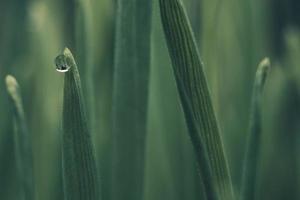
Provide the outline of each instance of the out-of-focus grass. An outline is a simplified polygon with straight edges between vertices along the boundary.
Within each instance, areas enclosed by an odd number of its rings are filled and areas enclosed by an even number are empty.
[[[146,140],[147,117],[148,105],[148,94],[150,70],[150,56],[151,38],[152,1],[144,0],[127,0],[129,1],[118,0],[117,3],[114,60],[114,71],[112,115],[112,159],[113,163],[111,173],[112,178],[111,189],[112,200],[122,199],[127,200],[138,200],[143,197],[144,185],[144,175]]]
[[[68,22],[75,24],[74,26],[75,31],[70,30],[70,35],[74,34],[75,42],[74,40],[75,51],[78,58],[78,61],[82,74],[84,93],[86,97],[87,105],[87,109],[89,126],[93,132],[95,128],[95,100],[94,77],[95,61],[94,44],[95,46],[94,39],[94,22],[93,24],[94,17],[94,13],[92,7],[92,1],[88,0],[74,0],[74,16],[73,18],[74,22]]]
[[[13,167],[14,163],[12,158],[14,153],[13,148],[13,131],[9,120],[10,118],[8,114],[9,113],[8,98],[4,98],[7,96],[6,88],[4,80],[6,75],[14,69],[12,67],[16,65],[17,61],[14,57],[21,57],[25,51],[25,45],[29,43],[24,40],[28,37],[25,30],[26,26],[25,20],[26,12],[26,7],[27,1],[17,2],[19,1],[0,1],[0,45],[0,78],[1,82],[0,87],[0,96],[2,97],[0,101],[0,149],[0,163],[3,163],[0,167],[0,177],[4,180],[0,184],[0,194],[9,199],[12,193],[12,198],[16,198],[14,191],[16,189],[14,173],[15,168]]]
[[[17,182],[18,187],[16,192],[19,199],[30,200],[35,200],[35,189],[33,173],[34,169],[33,168],[33,161],[31,140],[31,136],[28,131],[26,119],[24,111],[23,104],[21,96],[20,88],[15,78],[11,75],[7,75],[5,79],[6,84],[8,93],[10,97],[11,103],[11,109],[10,109],[13,114],[13,118],[11,119],[13,123],[9,123],[13,126],[14,134],[15,162],[17,173]]]
[[[297,45],[291,48],[283,48],[286,42],[283,37],[290,26],[299,28],[299,15],[296,11],[299,1],[287,0],[261,1],[257,0],[233,1],[207,0],[184,0],[194,30],[199,36],[200,49],[212,94],[212,98],[222,133],[228,157],[235,191],[240,185],[241,168],[244,152],[253,78],[256,70],[255,65],[262,56],[270,56],[274,64],[265,93],[263,113],[263,130],[261,163],[258,167],[258,199],[299,199],[296,171],[300,171],[297,157],[298,145],[299,120],[297,115],[299,107],[299,65]],[[22,86],[23,101],[29,128],[32,138],[37,199],[45,200],[52,199],[63,199],[60,145],[61,128],[62,78],[55,73],[53,59],[65,45],[74,47],[74,39],[70,35],[74,27],[70,22],[74,1],[68,0],[61,1],[55,0],[27,1],[5,0],[0,2],[0,77],[4,81],[4,76],[9,73],[15,75]],[[191,157],[192,149],[186,137],[186,129],[179,103],[160,24],[157,1],[153,1],[155,13],[153,20],[155,34],[153,36],[153,54],[151,70],[148,129],[145,179],[145,199],[183,199],[199,199],[202,193],[196,175],[195,159]],[[104,196],[109,199],[109,182],[111,175],[111,121],[113,77],[114,23],[116,12],[115,1],[105,0],[99,1],[91,0],[91,8],[93,12],[93,49],[95,61],[94,81],[96,126],[93,138],[95,144],[97,160],[102,168],[101,173]],[[15,199],[16,182],[15,169],[13,161],[13,136],[9,121],[8,100],[3,81],[0,85],[0,199],[8,200]],[[293,36],[299,37],[299,32],[293,31]],[[196,26],[198,20],[200,25],[198,31]],[[298,43],[292,38],[291,44]],[[198,11],[193,14],[193,8]]]
[[[299,55],[299,49],[297,39],[299,42],[299,32],[294,29],[292,30],[286,30],[285,43],[284,45],[286,49],[280,62],[277,62],[273,69],[272,75],[269,80],[270,84],[265,90],[269,92],[265,96],[266,99],[264,103],[266,106],[263,119],[267,122],[263,126],[266,134],[263,138],[263,142],[267,145],[262,150],[262,157],[260,167],[261,171],[258,176],[259,178],[258,193],[262,199],[299,199],[299,181],[298,177],[299,171],[299,160],[297,157],[297,153],[299,150],[299,139],[298,135],[299,127],[299,118],[298,116],[300,103],[298,79],[297,73],[299,73],[298,66],[295,61],[298,59],[295,55]],[[268,185],[269,191],[265,192],[262,186],[264,185]],[[275,190],[274,187],[280,187],[280,191]],[[278,100],[271,103],[274,98]],[[289,41],[293,41],[292,46]]]
[[[249,130],[249,134],[247,137],[247,143],[246,150],[245,159],[243,167],[242,181],[240,199],[243,200],[250,200],[255,199],[256,190],[257,186],[257,177],[258,165],[261,152],[261,148],[262,144],[261,145],[262,131],[262,117],[261,115],[262,111],[262,107],[263,91],[266,80],[269,73],[271,64],[269,59],[265,57],[261,62],[258,67],[255,78],[254,82],[252,98],[251,106],[251,110]]]

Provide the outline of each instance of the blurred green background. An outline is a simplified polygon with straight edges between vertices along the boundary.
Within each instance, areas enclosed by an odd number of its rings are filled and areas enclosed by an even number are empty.
[[[300,24],[300,0],[183,0],[192,25],[204,64],[228,159],[235,192],[239,192],[246,136],[248,131],[249,112],[253,81],[257,65],[264,56],[270,57],[272,62],[272,70],[265,89],[263,108],[263,145],[259,168],[259,181],[257,189],[257,199],[287,200],[300,199],[300,162],[299,158],[300,108]],[[61,124],[63,75],[55,70],[54,59],[64,47],[74,48],[74,0],[0,0],[0,165],[0,200],[17,200],[18,185],[15,170],[12,124],[4,78],[8,74],[14,75],[20,83],[29,130],[32,136],[36,199],[43,200],[63,199],[61,160]],[[162,29],[159,14],[158,0],[153,0],[153,10],[151,40],[151,61],[149,95],[148,110],[144,196],[144,200],[191,200],[202,199],[202,194],[191,144],[189,140]],[[110,200],[111,156],[111,125],[113,69],[116,6],[113,0],[91,0],[90,12],[92,19],[92,51],[94,58],[93,88],[95,95],[94,111],[96,124],[92,134],[100,173],[103,199]],[[83,75],[82,82],[86,81],[87,77]]]

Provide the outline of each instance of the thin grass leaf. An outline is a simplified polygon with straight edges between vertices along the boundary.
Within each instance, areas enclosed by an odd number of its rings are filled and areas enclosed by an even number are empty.
[[[18,83],[14,77],[10,75],[6,75],[6,82],[7,90],[10,96],[10,99],[12,103],[13,116],[14,130],[15,152],[15,156],[17,168],[17,172],[20,183],[20,189],[21,193],[19,198],[26,200],[34,200],[35,196],[33,170],[33,158],[32,151],[31,138],[27,128],[21,95]]]
[[[28,31],[26,31],[29,1],[25,0],[20,2],[14,1],[0,1],[0,31],[0,75],[1,83],[4,80],[7,73],[12,72],[12,68],[17,70],[13,70],[16,75],[23,74],[22,68],[28,70],[24,63],[17,65],[23,67],[11,67],[16,66],[16,62],[19,58],[24,56],[24,52],[28,50],[29,41],[28,36]],[[14,145],[11,145],[14,136],[11,134],[12,128],[10,119],[7,114],[10,110],[10,106],[8,106],[8,98],[1,98],[0,101],[0,161],[0,199],[17,199],[17,192],[11,192],[18,182],[12,177],[16,177],[14,166],[15,162],[12,158],[14,155]],[[7,93],[5,84],[0,84],[0,97],[6,97]]]
[[[183,6],[179,0],[160,0],[161,16],[163,26],[175,76],[176,81],[190,136],[196,154],[197,160],[200,170],[201,176],[203,180],[206,194],[208,199],[234,199],[231,180],[225,156],[217,122],[214,112],[208,87],[202,63],[200,59],[194,37]]]
[[[241,194],[240,200],[255,200],[255,191],[257,175],[257,170],[260,151],[261,145],[261,135],[262,130],[261,123],[262,119],[261,114],[262,100],[263,90],[267,76],[270,70],[270,61],[267,57],[261,61],[258,67],[256,74],[255,79],[253,90],[251,112],[249,134],[247,142],[247,147],[246,151],[244,164],[243,169],[243,176]]]
[[[63,176],[65,196],[66,200],[95,200],[99,198],[99,186],[94,152],[90,133],[88,129],[87,120],[84,106],[79,73],[75,61],[71,52],[66,48],[61,56],[60,54],[56,59],[57,70],[65,72],[63,114],[63,139],[62,143],[63,155]]]
[[[144,161],[145,148],[148,94],[149,71],[150,65],[150,43],[151,23],[152,1],[146,0],[117,0],[117,7],[116,38],[114,72],[113,99],[113,108],[112,112],[113,122],[112,130],[113,138],[113,146],[112,189],[112,199],[117,200],[121,199],[128,200],[139,200],[143,198],[144,168]]]

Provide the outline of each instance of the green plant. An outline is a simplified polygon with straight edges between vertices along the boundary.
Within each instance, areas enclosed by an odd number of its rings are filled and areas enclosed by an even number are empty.
[[[179,0],[160,0],[161,17],[175,76],[176,81],[190,136],[195,152],[200,171],[204,184],[206,194],[208,199],[234,199],[232,187],[226,159],[224,154],[223,147],[215,115],[213,109],[205,74],[203,70],[203,65],[200,59],[194,37],[183,6]]]
[[[147,110],[148,100],[148,88],[150,65],[150,42],[151,24],[152,2],[148,0],[127,0],[129,1],[118,0],[117,3],[118,8],[117,13],[114,60],[114,73],[112,123],[113,146],[112,155],[113,164],[112,169],[112,199],[117,200],[121,199],[128,200],[140,200],[143,195],[145,143],[146,139]]]
[[[20,193],[18,197],[25,200],[35,200],[35,195],[33,171],[33,157],[32,152],[31,137],[28,131],[27,125],[25,117],[21,95],[18,83],[14,77],[10,75],[7,75],[5,80],[6,80],[7,91],[8,91],[10,98],[12,107],[14,132],[15,152],[15,156],[17,173],[19,184],[19,189]]]
[[[63,70],[65,74],[64,87],[63,119],[63,138],[62,142],[63,162],[63,177],[65,197],[68,200],[95,200],[99,198],[99,187],[97,171],[94,152],[90,133],[88,129],[86,114],[82,96],[81,83],[79,74],[76,63],[70,50],[66,48],[63,52],[63,54],[58,56],[55,61],[59,71]]]
[[[84,92],[86,98],[87,104],[87,117],[89,121],[88,124],[90,128],[94,131],[95,127],[95,108],[94,79],[95,63],[94,52],[94,48],[93,44],[94,44],[93,36],[94,32],[93,21],[93,14],[90,0],[75,0],[75,51],[78,59],[77,59],[79,67],[82,73],[83,84]]]
[[[259,65],[256,73],[255,80],[253,88],[252,102],[249,129],[249,133],[247,143],[247,147],[245,157],[243,175],[241,194],[241,200],[251,200],[255,199],[255,190],[257,175],[258,164],[261,146],[262,122],[262,104],[263,90],[268,74],[270,70],[270,61],[267,57],[261,61]]]
[[[258,199],[289,200],[300,199],[299,173],[300,89],[300,56],[300,14],[296,0],[253,1],[165,0],[67,0],[58,1],[3,0],[0,4],[0,106],[0,200],[64,200],[211,200],[254,200]],[[267,59],[256,69],[256,62],[267,53],[272,59],[272,73],[268,74]],[[74,58],[68,50],[56,52],[64,46],[70,47]],[[58,74],[53,67],[53,59],[59,53],[56,62]],[[12,76],[5,74],[13,74],[20,82],[21,89]]]

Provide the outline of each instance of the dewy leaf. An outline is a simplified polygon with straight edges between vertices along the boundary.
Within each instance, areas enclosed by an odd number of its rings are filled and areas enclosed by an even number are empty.
[[[112,130],[113,138],[112,142],[113,146],[112,155],[113,164],[112,169],[112,181],[111,188],[113,200],[140,200],[143,198],[144,172],[146,133],[148,98],[148,88],[150,65],[150,43],[151,23],[152,1],[146,0],[117,0],[117,4],[118,8],[117,12],[115,52],[113,95],[113,106],[112,113],[113,123]]]
[[[230,200],[234,199],[231,180],[225,156],[217,122],[214,112],[208,87],[202,63],[200,59],[194,37],[183,6],[179,0],[160,0],[161,18],[172,63],[176,81],[190,136],[197,158],[198,163],[203,180],[206,193],[208,199],[221,199]]]
[[[269,59],[265,57],[261,62],[258,67],[255,78],[253,89],[252,101],[250,121],[249,128],[249,134],[247,142],[247,147],[245,157],[242,184],[241,196],[241,200],[251,200],[255,199],[255,192],[257,173],[257,169],[259,156],[261,145],[261,134],[262,130],[261,125],[262,118],[261,116],[262,98],[263,90],[268,73],[269,73],[271,64]]]
[[[65,72],[63,114],[63,139],[62,143],[63,157],[63,176],[65,196],[66,200],[97,200],[99,197],[99,186],[94,152],[90,133],[88,128],[81,87],[80,78],[76,63],[70,50],[66,48],[63,53],[56,58],[56,64],[58,68],[63,65],[69,67],[69,70]]]
[[[34,191],[33,164],[33,159],[31,142],[31,138],[27,128],[23,106],[19,86],[15,78],[11,75],[7,75],[6,80],[7,90],[10,96],[11,102],[12,102],[14,125],[15,150],[16,162],[20,184],[21,198],[25,200],[33,200],[35,196]]]

